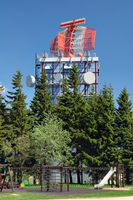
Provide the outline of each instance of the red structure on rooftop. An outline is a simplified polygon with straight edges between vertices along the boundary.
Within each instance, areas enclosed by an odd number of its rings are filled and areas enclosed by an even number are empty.
[[[95,48],[95,42],[96,30],[94,29],[81,26],[78,26],[78,25],[86,22],[85,18],[81,18],[83,19],[78,19],[66,22],[61,23],[60,26],[61,28],[65,28],[66,29],[62,32],[59,32],[57,36],[53,39],[51,41],[50,51],[53,56],[57,56],[61,55],[63,57],[72,57],[83,56],[84,52],[86,52]]]

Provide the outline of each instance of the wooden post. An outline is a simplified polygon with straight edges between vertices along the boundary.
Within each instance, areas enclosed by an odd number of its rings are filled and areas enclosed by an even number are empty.
[[[60,168],[60,192],[62,192],[63,186],[63,171],[61,166]]]
[[[43,167],[44,166],[40,165],[40,177],[41,189],[41,193],[43,190]]]
[[[125,182],[124,177],[125,179],[124,170],[123,168],[122,179],[122,187],[126,186],[125,185]]]
[[[111,188],[113,188],[114,184],[114,174],[111,178]]]
[[[6,174],[2,175],[1,174],[1,178],[3,179],[3,182],[1,184],[1,193],[2,191],[5,183],[6,175]],[[2,178],[2,176],[3,176],[3,177]]]
[[[14,193],[14,188],[12,176],[10,168],[10,167],[9,165],[8,169],[11,182],[12,193],[13,191]]]
[[[125,183],[124,185],[125,180],[124,182],[124,175],[125,177],[124,172],[124,165],[122,165],[121,170],[121,186],[124,187]]]
[[[120,173],[119,172],[119,165],[117,165],[116,170],[116,187],[118,187],[119,189],[120,184],[119,177]]]
[[[50,187],[50,168],[48,167],[46,167],[46,181],[47,193],[49,191]]]
[[[69,169],[66,169],[66,173],[67,181],[67,192],[69,192]]]

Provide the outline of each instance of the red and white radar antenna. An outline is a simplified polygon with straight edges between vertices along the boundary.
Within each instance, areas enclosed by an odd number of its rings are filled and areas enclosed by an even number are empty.
[[[71,21],[63,22],[59,25],[61,26],[59,27],[64,28],[72,26],[75,26],[86,22],[86,19],[84,18],[79,18],[81,19],[76,19]]]
[[[64,55],[61,57],[74,57],[79,56],[77,57],[82,57],[85,51],[86,52],[92,50],[95,48],[95,40],[96,30],[94,30],[94,29],[78,25],[82,24],[86,22],[86,20],[85,18],[81,18],[79,19],[75,19],[70,21],[64,22],[60,24],[60,27],[66,29],[63,31],[58,33],[58,34],[55,38],[51,40],[51,44],[50,49],[52,55],[56,57],[61,54],[62,55]]]

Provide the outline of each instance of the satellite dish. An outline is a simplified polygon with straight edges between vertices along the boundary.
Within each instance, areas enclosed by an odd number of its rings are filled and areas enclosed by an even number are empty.
[[[51,66],[50,65],[46,65],[45,68],[46,70],[51,68]]]
[[[26,78],[26,83],[27,87],[34,87],[35,83],[35,77],[31,75],[28,75]]]
[[[72,65],[64,65],[64,69],[71,69],[72,67]]]
[[[55,83],[60,83],[60,82],[62,79],[62,75],[60,73],[56,73],[55,75],[54,73],[54,77]]]
[[[95,74],[91,72],[88,72],[84,73],[84,80],[86,84],[91,84],[95,83]]]
[[[5,86],[1,85],[0,86],[0,92],[5,92]]]

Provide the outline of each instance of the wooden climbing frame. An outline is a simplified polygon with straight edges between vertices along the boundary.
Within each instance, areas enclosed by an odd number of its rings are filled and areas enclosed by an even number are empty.
[[[13,192],[14,190],[13,183],[11,174],[10,169],[10,167],[9,166],[1,165],[0,164],[0,168],[3,168],[4,169],[4,173],[0,173],[0,190],[2,193],[3,189],[6,189],[11,188]],[[8,178],[8,181],[6,181],[6,178]]]

